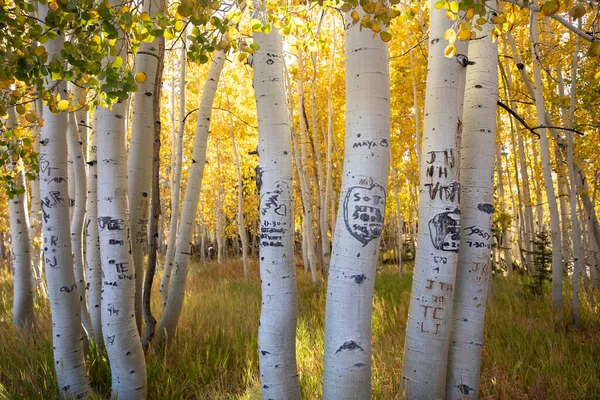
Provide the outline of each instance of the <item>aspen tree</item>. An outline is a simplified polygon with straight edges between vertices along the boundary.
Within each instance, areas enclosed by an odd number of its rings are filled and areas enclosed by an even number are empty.
[[[63,111],[52,112],[49,107],[44,106],[43,113],[45,121],[40,134],[39,174],[40,184],[40,196],[42,208],[42,219],[43,253],[52,318],[52,337],[55,369],[61,398],[87,398],[91,393],[86,371],[81,331],[79,297],[74,272],[70,237],[69,214],[67,158],[68,154],[67,136],[68,124],[68,113]],[[59,56],[64,47],[65,36],[59,32],[55,39],[47,42],[45,46],[49,59]],[[47,88],[53,88],[52,93],[66,99],[68,95],[66,82],[50,80],[47,84]],[[48,6],[39,4],[39,18],[43,21],[48,13]]]
[[[129,112],[129,101],[120,99],[109,108],[100,107],[96,109],[97,117],[97,143],[98,179],[97,183],[98,213],[97,219],[101,254],[102,277],[101,320],[103,337],[111,368],[112,388],[112,396],[127,399],[144,399],[147,395],[147,377],[145,360],[135,316],[136,273],[144,273],[140,270],[136,271],[133,261],[130,232],[130,220],[128,194],[127,159],[125,143],[127,135],[127,116]],[[120,69],[127,57],[127,49],[124,33],[120,31],[115,45],[118,50],[116,55],[109,55],[102,61],[107,68]],[[110,7],[117,7],[121,5],[120,0],[110,0]]]
[[[214,54],[202,95],[198,113],[195,139],[191,163],[188,174],[188,179],[181,211],[180,223],[178,227],[173,267],[168,296],[157,330],[156,335],[159,341],[165,339],[171,340],[174,336],[178,320],[184,303],[186,279],[191,253],[192,238],[199,201],[200,193],[206,160],[206,154],[212,108],[216,91],[225,60],[225,55],[223,51],[217,50]]]
[[[406,331],[401,388],[401,394],[410,399],[425,399],[444,398],[448,349],[450,336],[452,309],[461,226],[460,219],[459,147],[462,128],[462,116],[466,58],[466,43],[456,42],[456,57],[446,58],[443,51],[447,44],[443,36],[453,23],[445,16],[445,10],[436,9],[432,0],[431,5],[427,86],[424,113],[420,176],[418,248],[416,254],[410,305]]]
[[[14,193],[8,200],[8,208],[10,224],[10,230],[12,249],[13,293],[13,322],[17,328],[28,332],[34,325],[34,291],[31,258],[31,249],[29,231],[29,221],[27,213],[27,190],[23,193]],[[25,175],[19,161],[13,163],[12,167],[16,175],[16,184],[20,187],[26,188]],[[19,127],[15,107],[9,107],[8,112],[7,128],[13,130]]]
[[[289,117],[286,99],[282,36],[267,20],[261,3],[255,1],[255,18],[259,18],[270,32],[253,32],[254,42],[260,46],[251,60],[258,118],[259,138],[258,148],[259,162],[256,178],[260,196],[260,215],[259,248],[262,301],[258,335],[259,364],[261,392],[264,399],[273,398],[300,399],[300,390],[296,360],[295,341],[298,307],[294,254],[293,191]]]
[[[346,130],[344,163],[337,220],[329,269],[326,310],[323,391],[323,399],[369,398],[371,394],[371,319],[375,277],[384,218],[389,165],[390,117],[390,86],[387,44],[370,30],[352,22],[352,16],[348,13],[344,22],[346,34],[345,52],[346,56]]]
[[[135,305],[136,323],[140,333],[142,325],[142,290],[144,278],[144,256],[147,251],[148,212],[150,201],[150,190],[152,182],[152,148],[151,144],[154,132],[153,104],[156,94],[155,82],[158,66],[162,59],[162,54],[159,54],[158,38],[150,42],[142,41],[135,57],[135,75],[138,87],[133,103],[133,113],[129,156],[127,161],[128,173],[128,192],[130,208],[131,241],[133,253],[133,261],[135,269]],[[142,0],[142,12],[149,14],[150,18],[154,18],[158,10],[158,0]]]
[[[454,287],[454,304],[448,361],[446,387],[446,399],[479,399],[479,391],[481,356],[487,295],[491,276],[490,250],[493,238],[492,223],[494,208],[494,169],[496,150],[495,140],[496,128],[496,106],[498,99],[498,45],[490,38],[491,23],[487,22],[482,27],[480,39],[469,42],[469,58],[475,63],[467,68],[463,114],[463,127],[460,156],[461,208],[461,228],[456,280]],[[494,1],[486,3],[494,12],[498,7]],[[431,304],[435,309],[440,303],[439,298]],[[498,170],[499,185],[502,178],[501,166]]]

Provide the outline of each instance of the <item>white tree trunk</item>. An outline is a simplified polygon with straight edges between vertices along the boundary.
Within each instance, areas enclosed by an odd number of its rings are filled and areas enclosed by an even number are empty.
[[[552,177],[547,129],[543,128],[537,131],[540,136],[539,141],[542,165],[543,178],[550,215],[552,251],[552,306],[554,311],[559,318],[562,318],[562,264],[561,233],[559,223],[559,216]],[[543,97],[543,91],[541,75],[538,35],[538,14],[532,11],[531,26],[531,32],[532,50],[534,55],[533,60],[533,65],[537,126],[545,126],[545,111]],[[542,199],[538,198],[538,204]]]
[[[399,193],[398,186],[396,182],[394,182],[394,187],[396,206],[396,213],[397,235],[397,255],[398,269],[399,277],[403,277],[403,262],[402,258],[403,248],[403,219],[401,210],[400,205]]]
[[[42,207],[44,260],[52,317],[52,330],[54,361],[60,395],[63,398],[87,398],[91,392],[86,374],[86,370],[81,332],[79,298],[74,272],[70,238],[68,185],[67,178],[67,162],[68,152],[67,145],[68,113],[64,112],[53,113],[45,106],[43,113],[45,122],[41,130],[40,145],[40,196]],[[49,59],[63,50],[64,36],[59,33],[56,39],[45,44]],[[49,81],[48,87],[56,86],[53,93],[58,93],[64,99],[68,97],[66,82],[57,82]],[[49,9],[46,5],[39,4],[39,18],[44,21]]]
[[[14,195],[8,199],[8,205],[12,251],[13,293],[13,322],[16,327],[24,331],[29,331],[34,325],[34,291],[31,258],[31,248],[29,232],[29,221],[27,213],[27,190],[23,193]],[[16,182],[17,186],[26,188],[25,178],[21,163],[17,161],[12,166],[16,173]],[[15,108],[11,106],[8,111],[7,129],[13,129],[18,127],[18,123]]]
[[[365,399],[371,397],[371,320],[375,278],[384,219],[389,162],[390,118],[390,86],[387,44],[368,30],[352,24],[352,20],[348,14],[345,21],[346,39],[346,132],[343,176],[329,274],[326,309],[324,361],[323,399]]]
[[[173,154],[171,174],[171,212],[169,224],[169,234],[163,274],[161,278],[160,286],[159,290],[161,294],[163,307],[165,307],[168,299],[170,280],[175,256],[180,204],[181,180],[184,127],[184,122],[186,110],[186,89],[185,85],[186,69],[186,49],[183,45],[180,53],[179,98],[179,127],[175,136],[172,148]],[[184,32],[182,37],[185,44],[186,33]]]
[[[130,208],[131,239],[136,280],[135,285],[135,310],[138,332],[141,332],[143,322],[142,307],[142,293],[145,265],[144,256],[147,252],[148,214],[151,195],[152,171],[152,146],[154,130],[153,104],[155,95],[155,79],[160,59],[158,43],[155,39],[152,43],[142,42],[135,57],[135,74],[144,73],[147,79],[143,82],[138,82],[138,89],[135,95],[131,130],[130,147],[128,162],[128,192]],[[142,0],[142,11],[147,13],[153,18],[158,10],[157,2],[150,0]]]
[[[112,387],[112,396],[127,399],[144,399],[147,394],[147,378],[145,360],[135,316],[136,275],[131,246],[128,189],[126,141],[127,133],[126,119],[129,111],[129,101],[125,100],[112,105],[112,109],[98,107],[97,111],[98,205],[98,223],[101,254],[102,282],[101,318],[104,341],[111,367]],[[127,59],[126,46],[121,32],[116,46],[122,59]],[[110,55],[104,60],[105,65],[112,66],[112,60]],[[111,0],[112,7],[121,4],[116,0]]]
[[[425,102],[420,174],[419,223],[418,242],[406,334],[401,387],[401,394],[410,399],[425,399],[444,398],[448,350],[460,232],[460,208],[459,157],[465,75],[465,68],[456,57],[448,60],[443,54],[447,44],[443,37],[446,30],[454,25],[446,18],[444,10],[435,10],[431,1],[429,53],[426,97]],[[466,43],[456,41],[457,54],[466,54]]]
[[[296,279],[294,260],[294,235],[292,162],[288,108],[286,101],[282,36],[274,29],[268,34],[254,32],[254,42],[261,46],[252,58],[253,82],[256,98],[259,132],[257,182],[263,182],[259,185],[260,201],[260,242],[259,247],[262,302],[258,336],[260,382],[263,399],[300,399],[300,391],[296,360],[295,340],[298,306]]]
[[[233,129],[233,120],[232,123],[232,140],[234,155],[236,163],[238,194],[238,216],[237,214],[238,231],[242,244],[242,257],[244,276],[247,280],[249,275],[248,264],[248,239],[246,231],[246,225],[243,206],[243,185],[239,153]],[[199,229],[199,235],[202,235],[202,231]],[[201,240],[203,240],[203,236],[201,236]]]
[[[71,242],[71,246],[73,253],[75,277],[79,294],[81,323],[85,329],[88,336],[93,338],[93,328],[87,306],[87,295],[86,297],[87,286],[85,276],[85,269],[83,257],[83,233],[86,208],[87,190],[85,168],[85,162],[79,139],[79,132],[75,114],[71,113],[69,116],[68,141],[67,139],[68,150],[71,154],[69,158],[72,160],[73,172],[73,176],[75,183],[75,194],[73,208],[73,213],[70,226]],[[72,87],[75,85],[69,85],[72,93],[79,92]]]
[[[492,26],[486,22],[480,35],[482,39],[469,42],[469,56],[475,64],[468,67],[467,74],[463,115],[463,133],[461,143],[460,179],[461,185],[461,232],[456,279],[446,385],[446,399],[479,399],[479,390],[481,357],[487,295],[491,276],[490,251],[493,238],[492,231],[492,222],[494,210],[494,169],[496,150],[495,140],[496,128],[496,111],[498,96],[498,46],[488,36]],[[501,163],[498,163],[498,185],[502,179]],[[432,304],[434,311],[444,300],[439,298]],[[494,1],[486,3],[494,10],[498,7]],[[506,262],[511,260],[505,247]]]
[[[215,51],[203,92],[199,109],[191,164],[188,174],[188,180],[185,192],[180,221],[177,232],[176,250],[168,297],[156,334],[158,340],[162,340],[165,336],[170,341],[174,336],[176,327],[183,305],[187,272],[190,258],[192,237],[198,206],[206,158],[206,153],[212,107],[220,76],[225,60],[225,54],[221,51]]]
[[[98,166],[97,159],[97,112],[95,112],[91,139],[90,153],[88,165],[88,172],[86,214],[86,229],[85,233],[86,241],[85,264],[86,268],[86,276],[88,283],[88,306],[91,322],[93,327],[94,339],[98,348],[103,347],[103,341],[101,319],[101,307],[102,283],[100,250],[99,235],[98,231],[97,170]]]
[[[502,208],[502,212],[506,212],[505,192],[504,189],[502,161],[500,145],[496,145],[495,157],[496,159],[496,164],[497,182],[500,202],[499,203]],[[512,260],[509,234],[511,226],[503,227],[502,234],[502,250],[504,261],[505,261],[508,275],[512,275]],[[496,90],[496,103],[497,101],[498,95]],[[497,55],[497,47],[493,46],[496,50],[495,52]],[[470,48],[477,48],[474,46],[470,46]],[[517,213],[516,212],[513,207],[513,213]],[[498,82],[496,78],[496,88]],[[496,70],[498,64],[496,62]],[[468,83],[465,87],[469,87]],[[495,122],[493,126],[495,127]]]

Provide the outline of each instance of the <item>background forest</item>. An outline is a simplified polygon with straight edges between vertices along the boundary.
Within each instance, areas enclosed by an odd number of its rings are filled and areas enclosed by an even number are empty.
[[[596,1],[378,1],[260,2],[180,1],[0,0],[0,359],[0,398],[246,399],[447,398],[574,399],[600,397],[599,331],[600,237],[598,186],[600,163],[600,8]]]

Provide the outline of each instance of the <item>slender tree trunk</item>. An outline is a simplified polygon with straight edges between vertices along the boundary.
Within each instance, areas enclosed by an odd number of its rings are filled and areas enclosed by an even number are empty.
[[[403,262],[402,258],[403,250],[403,220],[401,211],[400,207],[400,203],[398,185],[395,178],[394,180],[394,188],[396,207],[396,213],[397,235],[397,255],[398,269],[399,277],[403,277]]]
[[[269,34],[254,32],[254,42],[261,46],[252,58],[253,82],[256,98],[259,132],[257,182],[261,182],[258,188],[260,195],[260,238],[259,247],[262,302],[258,336],[259,361],[261,392],[264,399],[273,398],[300,399],[300,390],[296,360],[295,341],[298,306],[294,253],[294,233],[292,163],[289,118],[286,99],[282,37],[274,28]],[[265,12],[261,4],[255,2],[255,14],[261,14]]]
[[[105,344],[111,368],[112,388],[112,396],[127,399],[144,399],[147,395],[147,378],[145,360],[135,316],[136,273],[144,274],[140,268],[136,271],[133,261],[130,232],[130,220],[128,194],[127,155],[125,146],[127,131],[126,119],[129,111],[129,102],[125,100],[112,105],[112,109],[98,107],[97,131],[98,185],[98,222],[101,253],[102,280],[101,319]],[[123,59],[127,58],[126,47],[124,35],[121,31],[115,47],[120,51],[116,54]],[[109,67],[114,63],[111,55],[103,61]],[[120,5],[119,0],[111,0],[111,6],[115,7]]]
[[[552,251],[552,304],[555,314],[562,320],[562,265],[561,234],[560,230],[558,208],[554,192],[551,169],[548,138],[546,129],[543,128],[537,131],[541,135],[539,140],[544,184],[550,214]],[[536,12],[532,12],[531,25],[531,32],[532,50],[534,55],[533,62],[535,97],[537,124],[539,126],[545,126],[545,110],[544,106],[542,86],[538,36],[538,16]],[[537,202],[540,203],[540,197]]]
[[[460,209],[459,158],[465,76],[465,67],[455,58],[449,59],[444,56],[444,48],[447,44],[443,38],[445,31],[454,25],[446,18],[444,10],[435,10],[433,0],[431,4],[430,40],[424,120],[420,175],[419,223],[418,242],[413,279],[412,292],[407,325],[401,387],[401,394],[411,399],[423,399],[444,398],[447,360],[458,255],[460,231]],[[457,42],[457,54],[466,54],[466,43]],[[438,303],[443,296],[444,304]]]
[[[495,151],[498,188],[500,200],[500,204],[503,212],[506,212],[505,195],[503,179],[503,174],[501,152],[501,147],[497,145],[497,150]],[[502,234],[502,249],[504,260],[505,261],[508,275],[512,275],[512,258],[510,249],[509,227],[503,227]],[[483,100],[488,100],[494,94],[487,93],[488,99],[480,99]],[[486,52],[487,49],[477,49],[477,50]],[[498,96],[496,88],[496,101],[497,101]],[[494,45],[496,56],[497,54],[497,49]],[[494,128],[495,126],[495,114],[494,116]],[[477,153],[473,154],[477,159]],[[489,76],[485,76],[486,79],[489,79]],[[496,87],[498,82],[496,78]],[[473,48],[477,46],[469,46]],[[497,62],[495,64],[497,68]],[[481,72],[477,69],[478,72]],[[480,156],[484,156],[480,154]]]
[[[343,177],[328,282],[326,310],[323,387],[323,399],[369,398],[371,394],[371,321],[374,284],[384,218],[389,165],[390,115],[390,86],[387,44],[369,30],[361,29],[360,24],[353,24],[350,15],[346,15],[345,23],[346,39],[346,132]]]
[[[86,247],[85,258],[88,286],[88,306],[96,345],[99,349],[104,346],[102,333],[101,314],[102,278],[99,235],[98,230],[98,199],[97,192],[98,188],[97,183],[98,178],[97,174],[98,170],[97,153],[97,116],[95,111],[92,129],[90,155],[88,166],[87,198],[86,209]]]
[[[220,76],[225,60],[225,54],[221,51],[215,51],[212,62],[204,88],[198,114],[192,161],[188,174],[188,179],[181,211],[180,223],[178,227],[175,248],[174,268],[172,274],[167,301],[164,305],[163,313],[160,320],[156,335],[158,340],[166,339],[170,340],[174,337],[176,326],[182,310],[185,293],[186,280],[190,257],[192,236],[197,212],[206,158],[206,153],[212,107]]]
[[[179,220],[182,162],[183,140],[186,111],[186,88],[185,84],[186,70],[186,49],[183,45],[180,53],[179,100],[179,127],[172,147],[174,153],[172,162],[171,183],[171,212],[169,226],[169,234],[163,274],[161,279],[159,292],[161,293],[163,308],[167,304],[170,282],[174,261],[176,248]],[[185,44],[186,33],[184,31],[182,38]]]
[[[150,219],[148,237],[148,266],[144,281],[142,300],[142,309],[146,328],[142,343],[143,348],[147,349],[151,340],[154,335],[157,322],[152,313],[151,306],[151,294],[157,261],[158,239],[158,224],[160,209],[160,189],[159,185],[160,177],[160,161],[161,133],[160,110],[162,79],[164,64],[163,62],[159,62],[158,67],[154,76],[154,97],[152,103],[152,107],[154,123],[153,132],[153,150],[152,173],[151,179],[152,183],[152,189],[150,207]],[[164,61],[165,41],[164,37],[159,37],[157,41],[158,53],[159,61]],[[165,4],[162,0],[159,6],[161,12],[164,8]]]
[[[233,120],[231,120],[232,140],[234,155],[236,163],[238,193],[238,216],[237,214],[238,231],[242,244],[242,257],[244,276],[247,280],[249,276],[248,265],[248,239],[246,231],[246,225],[243,206],[243,185],[238,147],[235,138]]]
[[[486,22],[481,33],[482,39],[469,42],[469,56],[475,64],[468,67],[467,73],[463,117],[464,124],[461,145],[460,178],[461,186],[461,232],[454,298],[454,310],[448,360],[448,374],[446,382],[446,399],[479,399],[481,357],[487,295],[491,277],[490,250],[493,238],[492,231],[492,222],[494,210],[494,166],[495,162],[496,106],[498,99],[498,46],[490,38],[491,24]],[[504,206],[501,163],[498,162],[498,182],[500,189],[501,202]],[[431,306],[434,314],[445,300],[434,297]],[[497,9],[497,2],[486,3],[493,10]],[[511,261],[509,255],[505,261]]]
[[[220,265],[223,261],[225,254],[226,239],[224,233],[224,215],[223,211],[224,203],[224,197],[222,181],[219,176],[212,189],[216,192],[215,214],[216,218],[216,227],[217,251],[217,261]],[[216,148],[217,168],[220,172],[222,170],[220,146],[220,138],[216,138]]]
[[[87,285],[85,277],[85,269],[83,251],[83,233],[85,217],[85,209],[87,197],[87,189],[85,169],[85,162],[79,138],[79,132],[75,114],[69,114],[68,142],[68,150],[71,154],[70,158],[73,163],[73,176],[75,183],[75,193],[73,211],[70,228],[71,242],[71,246],[73,253],[75,277],[79,294],[81,322],[89,338],[94,337],[92,324],[87,305]],[[76,93],[80,90],[74,90],[73,85],[71,88],[71,93]]]
[[[43,112],[45,122],[40,133],[40,197],[42,206],[44,259],[52,319],[52,332],[54,361],[59,391],[61,398],[87,398],[91,391],[87,377],[81,333],[79,297],[73,267],[73,259],[70,239],[69,214],[67,158],[68,154],[67,144],[68,112],[53,113],[45,106]],[[44,44],[50,60],[64,48],[64,35],[58,33],[57,38]],[[58,94],[64,99],[68,97],[66,81],[59,82],[49,81],[48,87],[55,87],[52,94]],[[39,18],[44,21],[49,11],[47,5],[39,4]]]
[[[32,329],[34,322],[34,291],[31,258],[31,248],[29,232],[29,222],[27,212],[27,191],[20,194],[13,194],[8,200],[8,205],[12,250],[13,292],[13,324],[22,331],[28,331]],[[26,188],[25,177],[22,164],[18,161],[13,163],[12,167],[16,174],[16,185]],[[8,112],[7,129],[14,129],[18,127],[17,115],[14,107],[9,107]]]

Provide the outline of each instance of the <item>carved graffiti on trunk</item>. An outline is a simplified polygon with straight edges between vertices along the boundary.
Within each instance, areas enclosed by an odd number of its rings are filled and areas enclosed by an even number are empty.
[[[437,214],[430,220],[428,225],[431,239],[433,246],[438,250],[454,252],[458,252],[460,239],[460,212],[458,208]]]
[[[365,246],[373,239],[380,237],[383,227],[385,208],[386,191],[384,187],[374,182],[370,187],[355,186],[350,188],[347,193],[344,202],[344,219],[346,227],[352,236]]]
[[[283,243],[283,239],[288,230],[289,211],[287,203],[291,200],[290,190],[288,185],[285,181],[279,180],[275,182],[274,189],[261,195],[260,209],[261,215],[260,245],[264,247],[284,247]]]

